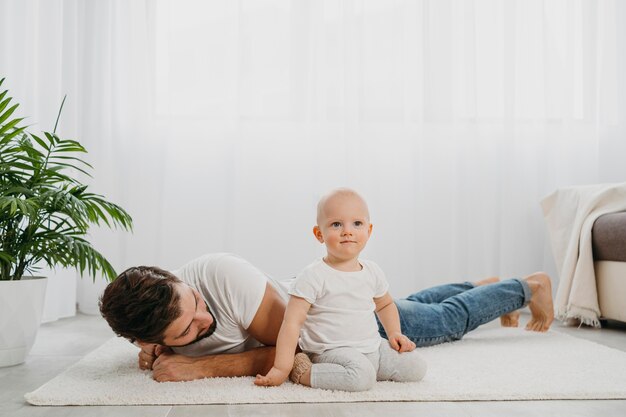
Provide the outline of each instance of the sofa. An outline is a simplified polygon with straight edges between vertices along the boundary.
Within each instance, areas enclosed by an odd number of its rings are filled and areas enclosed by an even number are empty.
[[[601,313],[601,322],[605,325],[607,320],[626,322],[626,212],[617,212],[603,215],[597,218],[592,227],[592,241],[594,266],[599,305]]]

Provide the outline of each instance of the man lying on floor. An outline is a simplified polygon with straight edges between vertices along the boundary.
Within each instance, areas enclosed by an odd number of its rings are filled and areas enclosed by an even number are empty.
[[[100,311],[115,333],[140,345],[139,368],[153,370],[153,378],[158,381],[182,381],[208,377],[265,375],[273,366],[276,341],[285,310],[289,281],[275,281],[240,257],[230,254],[209,254],[192,261],[176,271],[169,272],[156,267],[139,266],[127,269],[108,285],[100,299]],[[519,314],[516,310],[528,305],[532,314],[526,329],[541,332],[548,330],[553,319],[553,309],[550,279],[546,274],[538,272],[521,279],[500,280],[491,277],[482,281],[437,286],[395,301],[399,312],[402,332],[419,347],[461,339],[468,332],[499,317],[504,326],[517,326]],[[386,336],[381,326],[381,336]]]

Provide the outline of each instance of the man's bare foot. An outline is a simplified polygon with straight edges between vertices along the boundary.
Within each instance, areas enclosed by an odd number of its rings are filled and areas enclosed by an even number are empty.
[[[553,305],[551,284],[549,276],[542,272],[537,272],[524,278],[528,284],[532,293],[531,299],[528,306],[531,312],[532,316],[526,327],[527,330],[542,332],[547,331],[554,319],[554,309]]]
[[[518,310],[505,314],[500,317],[501,326],[504,327],[518,327],[519,325],[519,320],[520,314]]]

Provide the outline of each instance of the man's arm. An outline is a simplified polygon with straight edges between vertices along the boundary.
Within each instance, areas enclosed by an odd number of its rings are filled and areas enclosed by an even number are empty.
[[[285,311],[285,304],[278,292],[267,282],[264,296],[251,324],[247,330],[252,337],[267,346],[236,354],[218,354],[199,357],[190,357],[166,352],[159,356],[152,365],[154,379],[160,382],[167,381],[178,381],[198,379],[208,377],[253,376],[260,374],[265,375],[272,367],[274,360],[276,342]]]
[[[164,353],[157,358],[153,365],[153,378],[158,382],[173,381],[184,381],[212,377],[251,376],[268,372],[273,364],[275,353],[275,347],[261,347],[240,353],[208,355],[201,357],[188,357],[183,355],[171,353]]]
[[[286,309],[285,301],[280,296],[274,287],[268,282],[266,286],[265,294],[254,318],[247,330],[252,337],[266,346],[275,346]]]

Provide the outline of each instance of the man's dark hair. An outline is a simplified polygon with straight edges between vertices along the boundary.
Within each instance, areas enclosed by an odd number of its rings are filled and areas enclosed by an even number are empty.
[[[179,303],[180,297],[174,286],[182,281],[169,272],[156,267],[144,266],[130,268],[118,275],[115,280],[108,285],[100,298],[99,305],[101,313],[115,333],[132,341],[138,340],[143,342],[163,344],[164,333],[166,329],[181,313]]]

